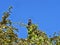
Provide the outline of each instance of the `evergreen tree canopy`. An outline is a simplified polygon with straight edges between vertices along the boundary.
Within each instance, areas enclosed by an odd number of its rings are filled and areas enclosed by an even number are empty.
[[[30,18],[27,25],[21,24],[26,27],[28,31],[28,37],[26,39],[20,38],[18,38],[18,35],[13,31],[17,30],[16,31],[18,30],[14,27],[12,25],[13,21],[12,23],[11,20],[8,19],[9,15],[10,17],[11,11],[12,6],[10,7],[9,8],[7,12],[4,12],[3,16],[2,17],[2,21],[0,21],[0,45],[60,45],[60,35],[57,36],[57,34],[56,36],[54,32],[54,36],[50,38],[48,37],[46,33],[41,31],[42,30],[39,30],[37,25],[32,23],[32,20]]]

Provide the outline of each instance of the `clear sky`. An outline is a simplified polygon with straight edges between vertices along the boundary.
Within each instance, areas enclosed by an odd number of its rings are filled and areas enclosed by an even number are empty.
[[[28,19],[31,18],[33,22],[33,23],[38,24],[40,30],[44,31],[45,32],[47,33],[45,34],[52,35],[54,31],[55,32],[56,32],[60,31],[60,0],[0,0],[0,19],[1,21],[1,17],[4,11],[5,11],[9,8],[8,7],[12,5],[13,6],[12,13],[10,17],[10,19],[14,22],[22,22],[26,24],[27,24]],[[19,25],[14,25],[16,26],[17,26],[17,27],[19,30],[18,36],[21,38],[26,38],[27,36],[27,29],[24,27],[19,27]]]

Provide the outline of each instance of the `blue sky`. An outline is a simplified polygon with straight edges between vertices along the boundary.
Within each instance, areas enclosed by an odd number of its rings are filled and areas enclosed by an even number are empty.
[[[59,32],[60,30],[60,0],[0,0],[0,17],[2,16],[3,12],[7,10],[9,6],[13,5],[11,6],[13,6],[12,13],[10,17],[10,19],[14,22],[22,22],[26,24],[27,24],[28,19],[31,18],[34,24],[38,24],[40,30],[44,31],[45,32],[47,33],[45,34],[52,35],[54,31],[55,32]],[[27,36],[27,29],[25,27],[21,27],[18,25],[14,25],[17,26],[18,30],[19,28],[18,36],[21,38],[26,38]],[[1,18],[0,19],[1,21]]]

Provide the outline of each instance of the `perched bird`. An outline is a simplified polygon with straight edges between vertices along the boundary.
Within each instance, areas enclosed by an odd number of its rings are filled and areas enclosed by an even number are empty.
[[[30,18],[28,21],[28,26],[32,24],[32,22]]]

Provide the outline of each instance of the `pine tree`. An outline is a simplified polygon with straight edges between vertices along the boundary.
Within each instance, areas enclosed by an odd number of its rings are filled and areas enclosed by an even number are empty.
[[[16,33],[18,31],[12,24],[13,22],[7,18],[11,15],[11,11],[12,7],[11,5],[8,10],[9,11],[4,12],[2,17],[2,21],[0,21],[0,45],[60,45],[60,35],[56,36],[58,35],[54,35],[57,33],[54,33],[53,37],[51,37],[49,38],[46,33],[38,29],[38,26],[35,24],[33,24],[31,19],[28,20],[28,24],[27,25],[23,24],[20,24],[23,26],[27,28],[28,33],[28,37],[26,39],[20,38],[18,38],[18,35],[14,32],[16,29]],[[19,24],[18,23],[18,25],[19,25]]]
[[[17,42],[17,38],[18,40],[17,36],[18,35],[13,32],[17,29],[14,27],[13,27],[11,23],[13,23],[9,20],[8,19],[9,15],[10,17],[10,12],[7,12],[10,11],[11,7],[6,13],[5,11],[2,18],[2,21],[0,21],[0,45],[13,45],[13,42]]]

